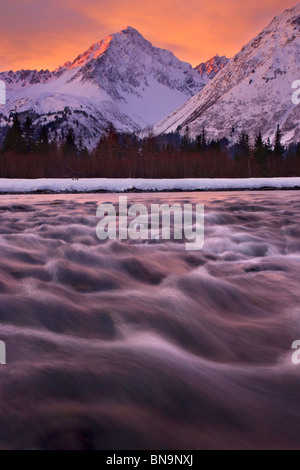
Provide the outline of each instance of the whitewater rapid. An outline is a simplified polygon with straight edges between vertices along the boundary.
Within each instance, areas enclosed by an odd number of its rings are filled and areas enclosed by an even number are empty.
[[[292,363],[292,342],[300,339],[300,191],[271,192],[128,194],[128,203],[189,203],[205,205],[205,244],[201,251],[187,252],[182,241],[141,241],[99,240],[96,235],[98,204],[105,202],[117,204],[118,194],[0,196],[0,339],[6,343],[8,364],[0,366],[0,449],[206,449],[299,448],[300,414],[300,367]]]

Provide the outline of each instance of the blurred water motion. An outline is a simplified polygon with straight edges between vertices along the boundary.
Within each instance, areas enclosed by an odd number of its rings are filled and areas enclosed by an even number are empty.
[[[96,236],[96,207],[103,202],[117,203],[119,195],[36,195],[0,197],[0,339],[7,345],[7,365],[0,367],[0,449],[148,449],[299,448],[300,414],[300,367],[292,364],[292,342],[300,338],[300,193],[296,192],[278,192],[137,194],[128,196],[128,203],[204,203],[206,215],[204,250],[190,253],[184,249],[184,241],[114,241],[100,242]]]

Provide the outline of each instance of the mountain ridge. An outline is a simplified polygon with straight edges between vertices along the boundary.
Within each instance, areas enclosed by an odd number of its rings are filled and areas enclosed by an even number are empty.
[[[50,131],[62,138],[61,129],[68,126],[75,127],[75,134],[89,147],[93,147],[111,121],[119,131],[137,132],[150,126],[176,108],[204,87],[209,81],[208,76],[203,76],[188,63],[180,61],[171,51],[155,47],[135,29],[130,26],[114,34],[110,35],[94,44],[72,61],[67,62],[53,71],[45,70],[38,71],[22,70],[15,72],[0,72],[0,79],[7,84],[7,105],[1,107],[0,126],[5,127],[11,121],[9,117],[12,112],[30,113],[35,124],[49,126]]]
[[[208,137],[216,139],[225,137],[233,141],[237,138],[238,132],[244,129],[252,135],[262,132],[265,138],[273,139],[278,124],[284,132],[286,142],[298,141],[300,137],[299,121],[300,117],[300,106],[294,105],[292,101],[292,83],[300,77],[300,2],[292,8],[285,10],[282,14],[278,15],[254,38],[245,45],[241,50],[208,84],[205,88],[190,99],[182,106],[154,126],[154,130],[156,134],[173,131],[188,126],[193,137],[198,134],[203,126],[207,128]]]

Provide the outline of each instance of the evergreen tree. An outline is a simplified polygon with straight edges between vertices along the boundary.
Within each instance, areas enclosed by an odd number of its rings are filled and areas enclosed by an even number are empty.
[[[73,156],[77,155],[78,151],[75,140],[75,137],[73,128],[69,128],[64,142],[62,148],[63,154],[66,156]]]
[[[31,152],[33,148],[34,142],[33,143],[34,137],[34,131],[32,125],[32,121],[30,117],[28,116],[24,124],[23,134],[26,146],[26,152]]]
[[[259,132],[255,139],[254,150],[254,155],[258,164],[261,166],[261,175],[259,176],[267,176],[268,158],[268,157],[272,152],[271,144],[269,139],[266,143],[264,143],[261,132]]]
[[[266,162],[267,156],[267,147],[263,141],[262,134],[260,131],[259,133],[255,138],[254,150],[254,154],[258,163],[263,164],[267,163]]]
[[[98,144],[96,148],[96,155],[101,158],[111,160],[118,157],[119,153],[119,136],[113,124],[110,122],[108,126],[107,126],[105,134],[101,137]]]
[[[280,129],[280,127],[278,124],[277,129],[275,136],[274,151],[275,156],[280,157],[282,157],[285,151],[285,150],[282,144],[282,133]]]
[[[181,145],[180,147],[181,151],[186,152],[188,152],[190,149],[191,145],[190,138],[190,133],[189,128],[190,127],[186,126],[184,134],[181,141]]]
[[[110,122],[108,127],[106,131],[107,137],[106,139],[107,143],[107,151],[108,157],[109,159],[116,158],[118,157],[119,151],[119,136],[114,125]]]
[[[270,156],[273,152],[272,144],[271,143],[270,138],[268,138],[266,143],[265,145],[268,156],[269,154]]]
[[[24,154],[26,151],[26,143],[22,133],[21,125],[17,114],[15,114],[13,118],[13,125],[9,129],[4,140],[2,149],[4,153],[11,151],[20,154]]]
[[[37,149],[38,152],[42,154],[48,154],[50,150],[50,146],[49,139],[48,130],[46,126],[43,126],[40,133],[39,138],[36,145]]]
[[[81,149],[79,154],[81,159],[86,159],[90,157],[90,156],[89,152],[86,146],[83,146],[85,147],[81,147],[83,148]]]
[[[237,148],[236,159],[238,159],[242,158],[246,159],[250,157],[251,150],[249,140],[249,135],[245,132],[247,131],[242,130],[238,137]]]
[[[201,134],[197,135],[196,138],[196,149],[201,152],[205,152],[207,149],[207,134],[204,126],[203,124]]]
[[[80,135],[78,146],[78,154],[80,158],[81,159],[85,159],[89,157],[89,153],[87,147],[83,145],[82,135],[81,137]]]

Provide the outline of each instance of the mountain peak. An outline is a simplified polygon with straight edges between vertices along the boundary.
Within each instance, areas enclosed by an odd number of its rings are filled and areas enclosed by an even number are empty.
[[[81,54],[72,62],[67,62],[62,66],[58,67],[55,72],[84,66],[86,64],[92,60],[98,58],[104,54],[108,49],[112,42],[118,42],[121,36],[128,38],[129,37],[136,40],[147,42],[139,32],[134,28],[128,25],[126,28],[116,33],[109,35],[105,38],[92,45],[88,50]]]
[[[202,63],[195,67],[195,68],[200,74],[203,77],[207,76],[210,79],[214,78],[220,70],[222,70],[229,61],[229,60],[226,56],[222,56],[220,57],[217,53],[216,55],[204,63]]]
[[[127,27],[119,32],[119,34],[121,33],[130,34],[128,33],[135,34],[141,35],[138,30],[130,26],[127,26]]]
[[[180,108],[155,125],[154,133],[171,132],[180,126],[183,130],[188,124],[192,136],[198,134],[203,125],[209,127],[208,137],[214,139],[227,138],[233,142],[241,130],[245,128],[251,137],[262,131],[263,137],[273,139],[278,123],[281,128],[285,142],[296,142],[300,139],[299,117],[300,107],[292,102],[292,83],[299,79],[300,49],[300,2],[294,7],[285,11],[280,15],[276,16],[260,33],[241,49],[220,72],[205,88],[189,100]],[[202,73],[209,71],[213,64],[209,61],[196,67]]]
[[[54,137],[54,128],[61,139],[65,128],[72,126],[77,137],[89,147],[94,146],[106,127],[108,122],[112,122],[117,129],[126,132],[139,131],[150,126],[183,104],[192,96],[204,87],[208,80],[203,78],[190,64],[180,61],[171,51],[155,47],[134,28],[128,25],[125,29],[110,35],[92,45],[72,62],[67,62],[55,71],[41,74],[20,72],[13,75],[0,75],[9,84],[7,106],[0,111],[9,115],[12,109],[22,112],[34,112],[38,124],[48,125],[50,134]],[[6,125],[7,119],[6,114],[0,124]]]

